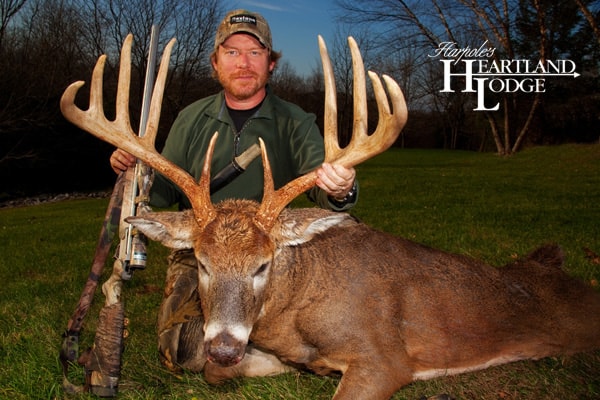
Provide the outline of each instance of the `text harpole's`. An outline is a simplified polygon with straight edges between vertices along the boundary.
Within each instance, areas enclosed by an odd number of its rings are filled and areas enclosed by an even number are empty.
[[[474,111],[495,111],[499,109],[499,103],[491,107],[486,107],[485,102],[486,92],[501,93],[512,93],[516,92],[531,93],[538,93],[545,92],[545,79],[550,76],[577,77],[576,64],[569,59],[539,61],[535,62],[525,59],[512,59],[489,60],[495,53],[495,48],[487,46],[487,41],[478,48],[458,48],[454,42],[442,42],[430,57],[440,57],[444,68],[443,89],[439,92],[452,93],[456,90],[452,85],[454,78],[460,81],[464,88],[460,91],[477,93],[477,105]]]

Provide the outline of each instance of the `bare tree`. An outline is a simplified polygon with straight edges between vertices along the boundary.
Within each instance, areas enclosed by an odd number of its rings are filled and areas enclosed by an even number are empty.
[[[507,0],[461,0],[457,1],[439,0],[420,1],[412,0],[374,0],[367,3],[360,3],[350,0],[337,1],[353,21],[362,21],[373,24],[384,24],[395,27],[395,37],[390,28],[387,32],[392,34],[385,37],[387,46],[405,42],[411,38],[432,48],[437,48],[441,42],[464,43],[470,45],[486,42],[497,49],[493,54],[497,60],[502,57],[509,59],[515,58],[514,40],[517,35],[513,18],[516,14],[518,2]],[[530,127],[536,111],[540,103],[540,93],[535,93],[525,106],[526,99],[518,93],[503,93],[500,100],[502,117],[498,120],[498,113],[485,112],[499,154],[510,154],[518,150]],[[544,37],[547,28],[543,13],[544,9],[534,0],[534,6],[538,12],[539,41],[538,45],[539,55],[543,60],[547,46]],[[451,107],[445,112],[456,112],[461,110]]]
[[[269,82],[278,93],[284,93],[288,95],[293,95],[302,91],[303,89],[303,80],[297,73],[295,69],[287,59],[278,61],[276,69],[274,70]]]
[[[172,77],[176,77],[176,81],[172,81],[168,99],[171,103],[172,110],[176,112],[193,100],[215,92],[218,86],[211,77],[212,69],[209,58],[214,46],[214,36],[219,22],[224,14],[222,2],[218,0],[177,0],[178,7],[168,29],[172,36],[177,37],[178,45],[174,52],[172,66],[174,72]],[[196,81],[196,84],[189,84]]]
[[[25,4],[27,0],[0,0],[0,49],[2,49],[4,41],[5,34],[10,21],[21,9]]]
[[[39,1],[32,1],[27,9],[23,9],[20,19],[21,24],[11,34],[11,49],[6,51],[0,62],[1,73],[0,82],[2,88],[0,98],[0,132],[19,130],[28,125],[28,129],[51,126],[60,112],[58,108],[48,107],[60,94],[81,59],[80,44],[76,41],[79,24],[78,16],[74,9],[59,2]]]
[[[376,64],[378,68],[395,77],[402,86],[410,108],[443,116],[442,121],[443,126],[442,132],[444,147],[454,148],[457,142],[459,132],[463,131],[462,127],[465,111],[461,107],[467,106],[466,95],[457,92],[455,97],[440,92],[440,84],[443,78],[438,64],[434,64],[432,59],[426,55],[443,40],[459,41],[450,25],[441,5],[436,1],[430,2],[414,2],[409,5],[404,1],[376,1],[372,8],[363,3],[346,0],[340,2],[342,9],[354,16],[349,18],[347,14],[341,16],[340,21],[352,20],[355,26],[357,20],[368,25]],[[406,131],[401,140],[410,135],[412,122],[408,124]],[[444,9],[457,7],[451,2],[447,2]],[[431,133],[436,133],[430,123]],[[436,68],[441,73],[435,73]]]
[[[30,0],[13,19],[14,25],[6,34],[7,43],[0,61],[0,141],[0,163],[21,169],[22,165],[37,165],[50,162],[53,156],[58,157],[57,147],[62,152],[68,151],[69,146],[77,146],[77,141],[64,139],[67,133],[60,128],[63,120],[58,104],[58,100],[64,89],[73,79],[73,75],[78,75],[81,67],[85,62],[79,35],[82,22],[76,8],[66,1],[57,2],[40,0]],[[85,70],[89,70],[88,63]]]
[[[145,72],[151,26],[158,25],[160,33],[159,50],[174,36],[179,40],[172,58],[169,86],[165,95],[161,134],[157,141],[160,146],[174,117],[183,106],[215,89],[210,73],[209,53],[212,49],[217,24],[223,14],[223,1],[216,0],[0,0],[0,73],[0,177],[4,177],[17,168],[29,171],[42,168],[47,173],[49,163],[64,172],[66,165],[81,165],[85,149],[106,161],[105,146],[91,146],[84,142],[88,138],[63,120],[58,103],[60,96],[68,84],[76,80],[89,80],[91,68],[100,54],[107,54],[105,99],[115,99],[110,95],[116,80],[109,77],[117,74],[118,52],[126,35],[133,32],[135,40],[132,57],[132,115],[138,115]],[[114,107],[107,103],[106,110],[110,112]],[[83,92],[80,101],[87,101]],[[98,170],[108,163],[99,163]],[[86,84],[82,92],[90,89]]]
[[[159,33],[159,50],[174,36],[178,41],[172,54],[171,71],[164,101],[162,124],[166,128],[161,131],[158,140],[159,145],[164,139],[170,124],[180,110],[192,101],[215,90],[215,85],[211,85],[209,57],[217,25],[223,13],[219,0],[164,0],[159,2],[150,0],[78,0],[86,15],[85,19],[91,21],[91,28],[86,34],[90,48],[96,47],[99,52],[111,55],[109,59],[114,63],[118,62],[118,52],[126,35],[132,33],[135,40],[135,45],[132,50],[132,91],[138,94],[132,98],[131,109],[132,116],[139,115],[152,27],[157,26]]]
[[[597,17],[595,17],[593,13],[588,7],[584,1],[580,0],[574,0],[580,10],[590,25],[599,43],[600,43],[600,27],[598,22]]]

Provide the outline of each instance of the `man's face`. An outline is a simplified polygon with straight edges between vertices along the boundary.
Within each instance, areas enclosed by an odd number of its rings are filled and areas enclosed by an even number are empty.
[[[264,97],[265,86],[269,78],[270,73],[275,66],[275,62],[271,61],[268,49],[264,48],[254,36],[247,34],[233,34],[217,49],[217,56],[213,63],[213,67],[217,73],[218,78],[225,91],[226,99],[247,104],[249,108],[253,107],[252,103],[258,104]]]

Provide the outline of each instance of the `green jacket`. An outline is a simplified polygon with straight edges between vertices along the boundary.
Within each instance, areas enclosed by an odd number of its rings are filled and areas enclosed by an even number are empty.
[[[260,109],[246,123],[238,136],[226,107],[223,92],[197,101],[185,108],[177,117],[171,129],[162,153],[165,157],[181,167],[197,179],[200,177],[208,144],[215,131],[219,132],[210,170],[213,175],[229,164],[235,156],[239,155],[261,137],[265,143],[272,170],[275,189],[321,165],[324,158],[324,150],[323,139],[315,122],[315,115],[304,112],[300,107],[283,100],[268,91]],[[263,192],[263,172],[262,161],[259,156],[247,168],[243,174],[211,196],[213,203],[229,198],[243,198],[261,201]],[[179,203],[181,209],[190,208],[190,203],[175,185],[158,173],[152,186],[150,204],[155,207],[164,208]],[[339,207],[329,201],[326,193],[316,186],[307,193],[310,199],[320,207],[339,211],[351,208],[357,200]]]

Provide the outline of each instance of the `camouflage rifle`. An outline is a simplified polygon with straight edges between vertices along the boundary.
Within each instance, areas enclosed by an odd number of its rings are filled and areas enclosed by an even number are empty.
[[[109,204],[98,242],[91,272],[85,285],[77,307],[65,333],[60,355],[63,371],[63,388],[69,392],[79,392],[88,391],[103,397],[112,397],[117,395],[123,345],[123,338],[126,334],[125,327],[124,307],[121,298],[122,281],[131,279],[134,271],[146,267],[146,238],[125,221],[126,217],[144,212],[148,207],[149,192],[153,181],[153,170],[138,160],[135,167],[119,174]],[[106,299],[105,304],[100,312],[94,344],[78,358],[79,348],[79,336],[85,316],[93,300],[94,294],[110,249],[114,236],[119,231],[119,242],[111,276],[102,286]],[[153,87],[154,80],[158,37],[155,26],[152,26],[139,130],[140,137],[144,135]],[[69,365],[76,361],[85,368],[85,385],[81,387],[74,385],[69,381],[68,372]]]

